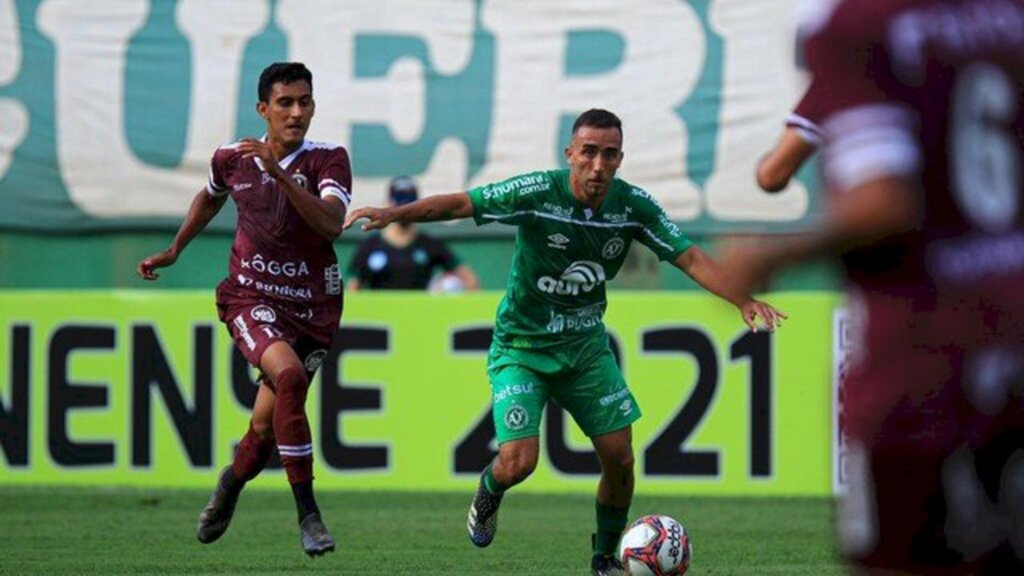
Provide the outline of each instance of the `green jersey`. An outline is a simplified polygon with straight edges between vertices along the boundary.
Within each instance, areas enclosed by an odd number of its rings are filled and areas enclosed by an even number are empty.
[[[615,178],[602,205],[596,212],[578,201],[571,193],[568,169],[530,173],[470,190],[469,195],[474,207],[474,218],[478,225],[497,222],[518,226],[506,294],[498,309],[495,330],[495,341],[512,348],[550,348],[580,339],[604,334],[603,316],[606,308],[606,282],[615,277],[622,265],[632,241],[637,239],[663,260],[673,260],[692,245],[648,192]]]

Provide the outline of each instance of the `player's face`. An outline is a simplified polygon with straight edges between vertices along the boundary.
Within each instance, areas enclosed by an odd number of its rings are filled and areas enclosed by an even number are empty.
[[[314,114],[315,105],[310,84],[301,80],[287,84],[279,82],[272,85],[268,103],[259,102],[257,106],[259,114],[267,121],[268,138],[281,144],[290,149],[300,145],[304,138]]]
[[[623,159],[621,132],[616,128],[600,128],[584,126],[578,129],[565,152],[570,170],[570,178],[575,194],[581,194],[587,198],[600,198],[605,195]]]

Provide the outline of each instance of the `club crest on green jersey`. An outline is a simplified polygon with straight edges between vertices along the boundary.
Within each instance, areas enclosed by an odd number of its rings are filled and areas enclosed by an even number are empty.
[[[514,431],[524,429],[529,423],[529,415],[525,408],[518,405],[514,405],[509,407],[506,411],[503,419],[505,424],[508,429]]]
[[[602,255],[606,260],[611,260],[620,255],[624,248],[625,244],[624,240],[618,237],[616,237],[608,240],[602,248]]]

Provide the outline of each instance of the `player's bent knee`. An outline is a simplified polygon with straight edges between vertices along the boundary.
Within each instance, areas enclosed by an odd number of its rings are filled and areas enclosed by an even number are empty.
[[[630,452],[614,460],[613,463],[616,469],[624,473],[629,473],[633,471],[635,464],[635,456]]]
[[[607,459],[602,461],[602,471],[607,475],[611,475],[615,477],[627,477],[632,475],[634,470],[635,460],[631,454],[620,458]]]
[[[251,421],[251,426],[254,434],[261,440],[270,440],[274,438],[273,423],[272,419],[261,419],[253,418]]]
[[[309,379],[304,369],[297,366],[289,366],[278,373],[275,384],[277,390],[278,402],[283,398],[299,395],[298,396],[304,397],[309,385]]]
[[[538,463],[538,456],[536,452],[525,450],[516,450],[502,454],[500,458],[505,471],[512,479],[515,484],[521,482],[531,475],[536,468]]]

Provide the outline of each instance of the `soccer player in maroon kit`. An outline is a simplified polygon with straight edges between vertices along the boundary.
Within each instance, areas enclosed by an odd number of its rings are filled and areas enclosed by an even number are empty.
[[[834,88],[823,115],[823,168],[831,203],[820,231],[773,245],[733,246],[723,259],[723,268],[735,274],[738,291],[757,284],[785,265],[823,253],[840,254],[863,334],[864,353],[845,380],[849,487],[839,504],[838,533],[841,551],[869,574],[1024,574],[1024,297],[1024,224],[1021,193],[1024,150],[1024,0],[847,0],[835,2],[812,23],[807,49],[814,78]]]
[[[340,319],[343,302],[341,276],[332,243],[340,234],[351,195],[351,170],[347,151],[339,145],[307,141],[305,137],[315,111],[311,73],[302,63],[275,63],[266,68],[259,78],[257,111],[267,124],[267,134],[261,139],[247,138],[218,148],[212,159],[208,184],[195,196],[186,217],[169,248],[143,260],[136,271],[147,280],[157,279],[156,269],[173,265],[190,241],[206,227],[231,195],[238,209],[237,230],[230,256],[228,277],[219,284],[216,296],[218,313],[245,358],[262,372],[248,432],[239,444],[232,464],[224,468],[207,506],[200,515],[197,538],[204,543],[214,542],[227,530],[241,489],[264,468],[276,445],[294,495],[298,511],[301,544],[308,555],[317,556],[334,550],[335,542],[322,522],[312,489],[312,440],[304,406],[310,380],[329,350]]]

